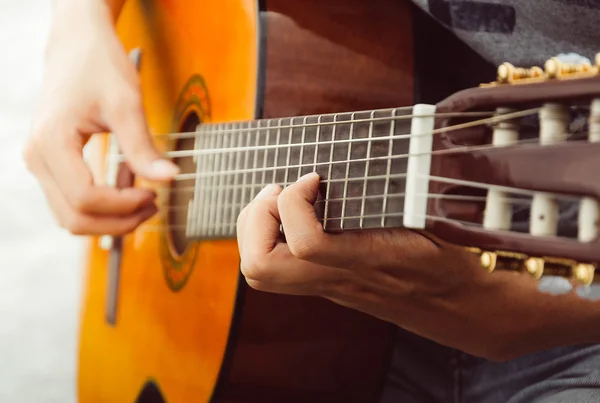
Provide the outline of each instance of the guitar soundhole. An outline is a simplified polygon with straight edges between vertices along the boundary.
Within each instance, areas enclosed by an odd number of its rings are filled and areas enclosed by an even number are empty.
[[[185,251],[189,242],[186,236],[186,229],[188,210],[188,205],[194,194],[192,190],[195,182],[192,180],[184,180],[182,181],[174,181],[172,185],[168,208],[169,210],[168,219],[172,242],[176,252],[181,256]],[[174,158],[173,162],[179,166],[182,174],[189,174],[195,172],[195,165],[192,156],[182,156],[184,157]],[[195,112],[191,112],[183,122],[179,131],[184,133],[195,132],[200,120]],[[182,138],[177,141],[175,149],[179,151],[190,151],[194,149],[195,140],[192,136],[191,138]]]

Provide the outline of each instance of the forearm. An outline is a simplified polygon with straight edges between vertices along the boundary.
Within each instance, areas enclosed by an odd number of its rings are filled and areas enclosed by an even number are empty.
[[[574,294],[564,295],[559,296],[539,293],[534,285],[530,284],[519,287],[512,283],[513,287],[506,289],[505,301],[497,301],[501,304],[509,300],[518,301],[521,308],[506,312],[507,316],[511,317],[511,327],[516,330],[517,337],[511,340],[511,345],[505,347],[506,359],[537,351],[557,347],[593,343],[600,343],[600,302],[583,299]]]

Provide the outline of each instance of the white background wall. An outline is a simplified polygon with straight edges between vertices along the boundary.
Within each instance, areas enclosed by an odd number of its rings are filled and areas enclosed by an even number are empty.
[[[0,0],[0,403],[75,403],[75,379],[80,288],[83,252],[81,241],[72,237],[57,226],[34,179],[27,172],[21,159],[21,151],[29,129],[41,80],[45,39],[50,20],[51,0]]]

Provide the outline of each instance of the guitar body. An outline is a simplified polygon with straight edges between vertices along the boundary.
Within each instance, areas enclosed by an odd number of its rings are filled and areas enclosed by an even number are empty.
[[[186,242],[181,219],[167,204],[183,205],[184,183],[176,183],[174,192],[156,183],[160,213],[107,251],[99,246],[98,237],[90,240],[80,342],[78,394],[80,403],[219,402],[377,402],[384,383],[392,350],[394,328],[389,324],[322,299],[265,294],[248,288],[239,270],[239,257],[235,238]],[[142,49],[140,74],[149,127],[152,133],[193,131],[197,122],[221,122],[404,106],[413,103],[413,77],[411,9],[407,2],[384,0],[270,0],[264,4],[249,0],[129,0],[117,26],[126,49]],[[105,171],[103,142],[95,143],[93,168],[101,178]],[[155,138],[164,151],[190,146]],[[108,298],[113,298],[114,318],[107,311]]]

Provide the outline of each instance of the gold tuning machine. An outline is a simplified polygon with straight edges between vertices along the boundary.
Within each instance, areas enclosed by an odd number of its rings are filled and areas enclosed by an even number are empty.
[[[505,251],[485,251],[478,248],[467,248],[468,252],[478,255],[481,267],[486,271],[490,273],[497,271],[507,271],[518,272],[526,274],[537,280],[545,276],[556,276],[565,278],[570,280],[575,284],[584,286],[588,286],[596,282],[600,283],[600,280],[595,277],[596,266],[591,264],[577,262],[569,259],[565,259],[549,257],[533,257],[523,254]]]
[[[515,85],[537,83],[553,80],[562,80],[584,78],[600,75],[600,52],[595,57],[593,64],[582,58],[573,62],[562,61],[560,56],[550,58],[545,63],[543,69],[537,66],[526,68],[515,66],[507,62],[501,64],[497,70],[497,78],[495,82],[481,84],[480,87],[492,87],[502,85]],[[568,61],[570,55],[566,55]]]

